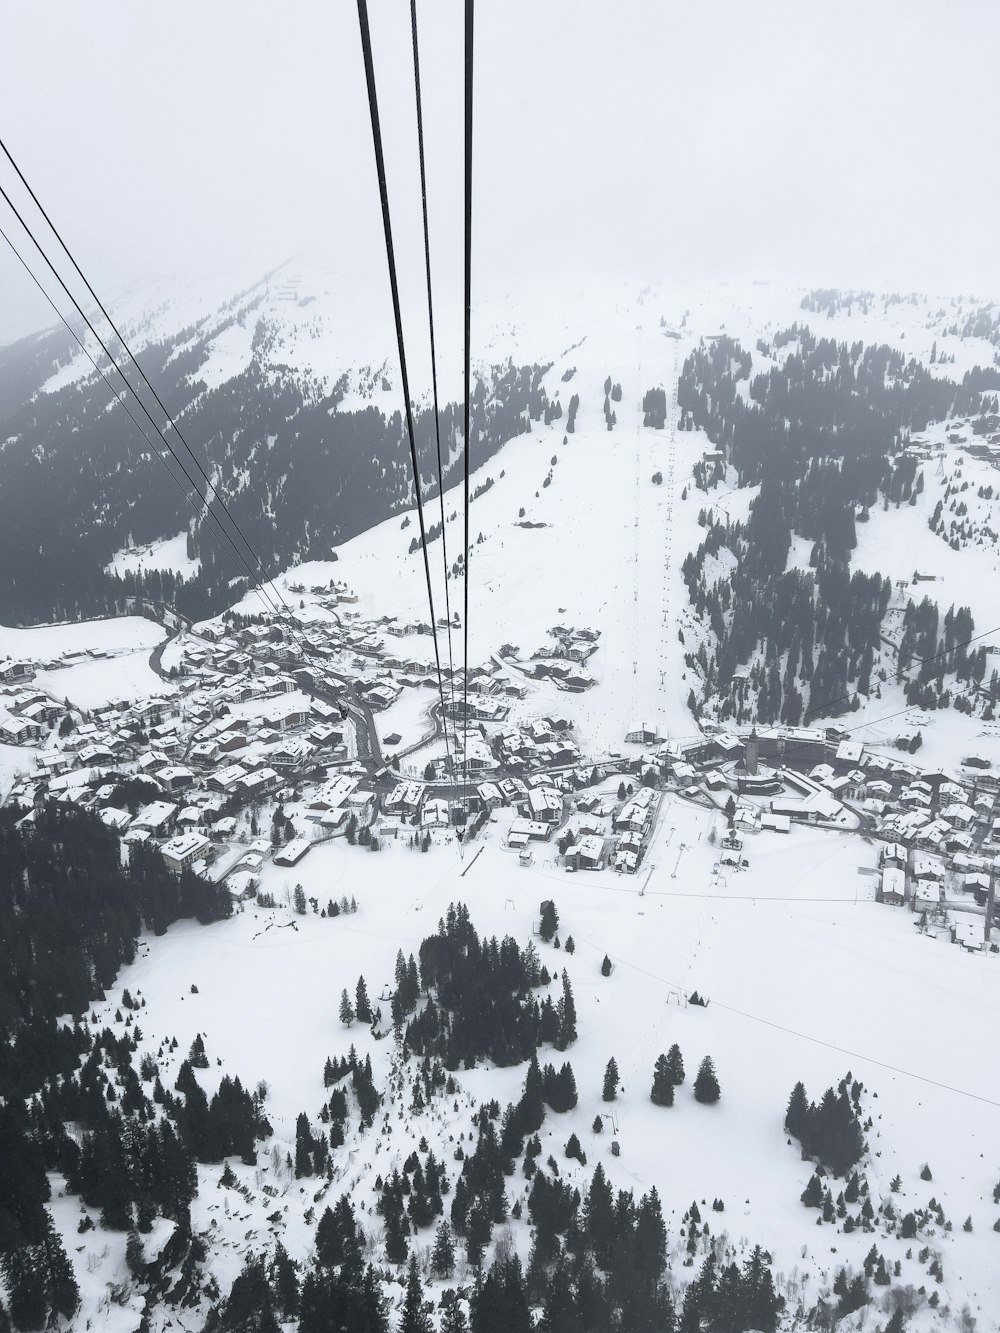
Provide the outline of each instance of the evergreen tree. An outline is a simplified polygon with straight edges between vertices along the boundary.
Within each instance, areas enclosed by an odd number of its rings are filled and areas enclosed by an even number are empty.
[[[468,1333],[468,1323],[458,1295],[454,1290],[448,1289],[442,1295],[440,1304],[442,1311],[442,1316],[440,1324],[440,1333]]]
[[[385,1219],[385,1250],[387,1263],[400,1264],[406,1262],[409,1251],[404,1228],[404,1222],[401,1208],[394,1208],[387,1215]]]
[[[805,1206],[817,1208],[822,1207],[823,1197],[823,1188],[821,1178],[814,1172],[801,1195],[801,1201]]]
[[[667,1107],[672,1106],[674,1102],[674,1083],[671,1077],[667,1057],[661,1053],[655,1064],[650,1099],[655,1105]]]
[[[602,976],[606,977],[610,976],[612,969],[611,959],[606,954],[602,960],[601,971]]]
[[[559,918],[554,902],[546,899],[542,904],[539,931],[540,938],[547,943],[552,941],[558,928]]]
[[[435,1236],[435,1241],[431,1257],[431,1265],[434,1275],[439,1278],[446,1279],[451,1277],[454,1271],[455,1261],[454,1242],[450,1225],[446,1220],[442,1220],[438,1225]]]
[[[359,1022],[371,1024],[372,1020],[372,1012],[364,977],[359,976],[356,988],[354,1011],[356,1017]]]
[[[433,1333],[432,1325],[423,1308],[423,1291],[415,1254],[411,1255],[408,1263],[405,1298],[399,1326],[399,1333]]]
[[[575,1003],[569,978],[564,968],[562,975],[563,994],[557,1007],[558,1033],[555,1045],[558,1050],[563,1051],[575,1040],[577,1036]]]
[[[339,1009],[340,1021],[346,1026],[351,1026],[355,1018],[355,1012],[350,1000],[346,987],[342,992]]]
[[[47,1319],[46,1278],[44,1256],[41,1246],[32,1245],[10,1250],[0,1258],[0,1264],[7,1287],[10,1320],[16,1329],[31,1330],[43,1328]]]
[[[672,1084],[676,1087],[682,1085],[685,1080],[685,1071],[683,1059],[679,1046],[675,1043],[670,1048],[667,1054],[667,1073]]]
[[[618,1068],[613,1056],[608,1062],[603,1079],[602,1098],[605,1102],[612,1102],[616,1100],[620,1079]]]
[[[700,1064],[694,1087],[694,1096],[699,1103],[712,1104],[718,1102],[721,1094],[713,1063],[710,1057],[706,1056]]]
[[[188,1061],[193,1068],[209,1068],[209,1063],[202,1035],[198,1032],[191,1046],[188,1057]]]
[[[808,1118],[809,1106],[803,1082],[797,1082],[791,1093],[784,1122],[784,1127],[793,1137],[802,1139]]]

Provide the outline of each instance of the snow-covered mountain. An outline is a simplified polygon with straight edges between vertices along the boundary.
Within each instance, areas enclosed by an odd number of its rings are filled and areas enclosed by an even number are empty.
[[[256,882],[230,915],[167,893],[135,956],[85,1006],[91,1048],[79,1102],[67,1088],[68,1055],[32,1122],[68,1125],[82,1159],[52,1145],[48,1212],[81,1288],[76,1328],[277,1327],[312,1333],[344,1313],[355,1240],[396,1328],[424,1328],[403,1259],[412,1254],[433,1327],[475,1329],[1000,1329],[1000,1280],[995,1262],[1000,1078],[987,1058],[997,1021],[996,954],[951,945],[957,921],[988,911],[996,782],[954,781],[961,760],[1000,761],[992,684],[1000,324],[995,306],[980,302],[751,286],[706,292],[672,287],[480,312],[468,564],[458,486],[464,456],[453,405],[443,531],[428,541],[436,614],[458,611],[452,665],[469,663],[508,690],[502,721],[483,730],[483,754],[506,729],[572,735],[576,760],[538,773],[527,760],[518,769],[557,791],[560,821],[553,841],[528,833],[505,795],[462,849],[438,806],[443,742],[422,681],[434,652],[388,323],[345,328],[336,288],[290,265],[227,303],[173,293],[125,307],[129,336],[174,396],[207,461],[336,687],[354,681],[345,751],[324,773],[305,749],[279,792],[227,806],[218,875],[244,862]],[[123,445],[115,410],[96,412],[99,381],[53,337],[7,349],[20,393],[0,452],[0,501],[21,514],[7,604],[41,617],[69,559],[90,561],[74,606],[142,591],[193,610],[261,614],[260,599],[221,576],[203,520],[190,527],[150,499],[141,453],[90,491],[83,447]],[[166,729],[141,723],[150,751],[116,763],[141,785],[142,773],[196,769],[216,819],[232,781],[233,754],[280,745],[275,698],[291,717],[308,697],[259,667],[214,616],[209,635],[174,634],[140,681],[117,659],[59,663],[56,645],[84,642],[75,628],[6,631],[0,653],[35,659],[38,682],[95,750],[136,720],[116,710],[106,720],[82,717],[104,703],[159,691]],[[860,795],[830,818],[762,821],[767,802],[741,799],[744,834],[715,765],[778,722],[817,749],[791,764],[808,790],[813,761],[838,752],[817,724],[839,719],[891,780],[881,784],[902,805],[943,805],[942,784],[956,788],[954,828],[977,825],[976,865],[942,860],[940,900],[923,914],[879,902],[885,858]],[[173,1116],[197,1163],[195,1192],[184,1207],[157,1176],[123,1204],[71,1111],[96,1117],[91,1097],[142,1118]],[[637,875],[584,869],[560,847],[626,827],[629,788],[655,790]],[[402,735],[400,774],[419,783],[397,812],[391,776],[357,756],[361,685],[395,695],[373,726],[387,755]],[[134,792],[100,769],[56,779],[60,800],[121,813]],[[113,620],[92,642],[145,651],[153,640]],[[348,837],[330,784],[364,778]],[[688,1077],[665,1097],[657,1063],[675,1044]],[[721,1099],[694,1094],[695,1071],[710,1056]],[[897,738],[921,737],[912,770],[897,768]],[[421,454],[431,479],[427,392],[421,390]],[[356,1019],[359,981],[382,1022]],[[439,1253],[441,1221],[453,1224],[452,1265]],[[917,842],[902,858],[911,888],[919,879]],[[131,1130],[132,1163],[159,1159]],[[43,515],[64,516],[58,550]],[[28,506],[40,476],[63,477]],[[428,524],[441,520],[437,493],[426,496]]]

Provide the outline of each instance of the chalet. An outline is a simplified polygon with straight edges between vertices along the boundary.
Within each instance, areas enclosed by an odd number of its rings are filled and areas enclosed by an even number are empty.
[[[99,817],[104,824],[118,833],[123,833],[130,825],[132,817],[128,810],[108,806],[99,811]]]
[[[246,775],[241,780],[241,785],[249,797],[256,799],[273,791],[278,787],[280,781],[279,776],[275,770],[268,767],[264,767]]]
[[[621,873],[635,873],[638,868],[638,856],[636,852],[629,850],[618,850],[615,855],[614,862],[615,869]]]
[[[187,767],[182,765],[173,765],[159,770],[157,774],[158,781],[162,784],[166,791],[179,790],[192,784],[195,780],[195,773]]]
[[[907,862],[907,851],[904,845],[897,842],[890,842],[882,845],[879,852],[879,865],[883,867],[887,865],[905,869]]]
[[[283,732],[294,727],[305,725],[309,718],[309,709],[303,706],[293,704],[283,705],[268,712],[265,720],[267,724],[279,731]]]
[[[164,835],[172,829],[176,817],[177,807],[170,803],[159,801],[154,801],[143,808],[136,816],[132,824],[132,829],[145,831],[151,834]]]
[[[904,870],[888,863],[883,868],[881,873],[879,891],[879,901],[893,905],[901,905],[905,899],[906,878]]]
[[[386,797],[384,807],[387,813],[401,813],[409,815],[415,814],[420,810],[425,793],[425,787],[415,782],[400,782]]]
[[[309,852],[311,845],[309,839],[302,837],[296,837],[291,840],[275,853],[273,858],[275,865],[286,866],[294,866]]]
[[[239,765],[231,765],[211,772],[206,781],[206,786],[211,790],[229,794],[235,792],[247,774],[247,770]]]
[[[549,838],[551,831],[551,826],[547,823],[525,819],[514,819],[511,824],[507,839],[507,845],[512,847],[523,846],[530,840],[544,841]]]
[[[187,832],[164,844],[161,850],[165,863],[170,870],[177,874],[189,867],[197,860],[204,857],[211,847],[209,840],[201,834],[194,832]]]
[[[952,935],[953,941],[969,952],[981,952],[985,947],[985,924],[980,918],[974,918],[970,920],[964,919],[955,921],[952,928]]]
[[[496,784],[487,782],[480,785],[477,790],[482,804],[488,809],[492,810],[503,805],[504,799],[502,792]]]
[[[34,667],[31,662],[23,660],[12,660],[0,664],[0,679],[6,683],[10,683],[25,680],[31,680],[34,675]]]
[[[582,837],[572,846],[567,849],[566,856],[566,863],[575,865],[579,869],[599,870],[603,867],[604,845],[604,840],[599,836],[591,834]]]
[[[776,813],[772,812],[762,812],[760,818],[760,829],[786,834],[790,833],[791,822],[790,817],[785,814]]]
[[[620,811],[616,814],[613,821],[615,830],[643,830],[650,816],[652,802],[654,794],[651,788],[640,787],[633,797],[627,801]]]
[[[558,792],[549,786],[534,787],[529,790],[526,805],[529,818],[534,821],[555,824],[560,821],[562,814],[562,799]]]
[[[430,799],[424,804],[421,816],[421,826],[426,828],[431,827],[447,827],[450,823],[450,814],[447,801],[440,799]]]
[[[42,733],[41,727],[29,719],[4,712],[0,714],[0,741],[12,745],[24,745],[40,738]]]

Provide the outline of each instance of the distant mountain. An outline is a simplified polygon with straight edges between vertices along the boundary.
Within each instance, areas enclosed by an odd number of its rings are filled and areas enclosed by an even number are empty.
[[[337,544],[413,503],[410,456],[399,393],[385,361],[392,345],[390,323],[359,325],[340,312],[335,293],[307,286],[282,269],[210,310],[203,299],[132,297],[115,320],[268,574],[308,558],[330,558]],[[138,592],[171,599],[192,616],[208,614],[233,600],[248,572],[219,533],[212,514],[230,529],[217,500],[208,496],[198,468],[176,439],[171,440],[200,492],[194,498],[177,465],[167,457],[175,486],[90,362],[63,329],[0,348],[0,620],[20,623],[122,610],[126,596]],[[474,400],[475,458],[484,460],[546,409],[538,384],[542,368],[508,362],[481,369]],[[187,555],[201,566],[183,582],[168,571],[130,572],[121,577],[106,570],[116,551],[186,534]],[[415,414],[423,492],[437,493],[433,417],[425,402]],[[447,487],[461,472],[461,414],[454,403],[443,406],[441,425]],[[130,372],[157,423],[167,423],[134,372]],[[101,353],[99,362],[116,385],[121,384]],[[162,456],[167,453],[150,426],[147,434]],[[149,426],[132,401],[133,413],[144,427]],[[246,562],[260,572],[237,538]]]

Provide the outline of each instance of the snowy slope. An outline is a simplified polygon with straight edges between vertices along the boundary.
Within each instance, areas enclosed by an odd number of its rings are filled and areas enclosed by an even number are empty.
[[[212,1266],[224,1290],[240,1268],[244,1252],[282,1240],[294,1258],[310,1252],[316,1183],[290,1180],[282,1163],[301,1109],[314,1118],[323,1099],[322,1062],[355,1044],[383,1082],[393,1063],[393,1043],[337,1021],[337,996],[363,973],[374,1000],[391,981],[396,950],[413,953],[452,900],[465,900],[480,933],[530,938],[541,897],[555,896],[563,941],[571,932],[578,948],[572,957],[540,944],[550,971],[567,967],[577,1000],[580,1038],[569,1052],[581,1097],[575,1112],[545,1118],[542,1146],[582,1188],[599,1159],[617,1188],[659,1189],[673,1247],[681,1215],[693,1199],[723,1198],[726,1212],[712,1222],[735,1241],[772,1249],[787,1292],[813,1303],[840,1263],[860,1263],[874,1239],[914,1285],[928,1279],[905,1242],[858,1233],[831,1241],[797,1199],[812,1171],[780,1129],[787,1094],[799,1078],[815,1098],[849,1069],[871,1090],[864,1103],[874,1122],[868,1175],[877,1202],[897,1171],[903,1180],[900,1208],[939,1198],[955,1230],[921,1238],[944,1256],[943,1300],[957,1312],[967,1301],[983,1328],[995,1328],[1000,1301],[1000,1271],[994,1263],[991,1191],[998,1173],[995,1127],[1000,1072],[979,1058],[999,1019],[994,958],[974,957],[915,933],[910,914],[873,903],[874,879],[857,873],[875,854],[847,835],[802,830],[750,839],[748,872],[715,877],[710,812],[673,800],[662,815],[646,873],[629,882],[607,875],[566,877],[543,855],[530,870],[518,868],[493,827],[469,876],[453,845],[436,845],[426,857],[397,844],[374,857],[340,843],[317,848],[291,871],[270,866],[261,885],[280,900],[298,881],[310,897],[357,896],[359,912],[331,920],[247,906],[233,921],[207,928],[181,924],[146,946],[98,1011],[99,1022],[111,1021],[125,986],[145,999],[142,1049],[157,1053],[163,1037],[177,1037],[178,1051],[160,1065],[165,1086],[198,1031],[204,1036],[212,1067],[201,1076],[209,1091],[226,1071],[252,1086],[263,1077],[278,1151],[262,1153],[258,1168],[233,1167],[250,1192],[245,1199],[215,1188],[222,1168],[204,1168],[194,1223],[212,1237]],[[403,1161],[422,1134],[451,1168],[451,1147],[479,1100],[517,1098],[524,1070],[477,1070],[458,1074],[459,1096],[436,1101],[423,1113],[349,1141],[318,1207],[349,1190],[365,1231],[380,1235],[372,1180]],[[675,1040],[684,1054],[689,1076],[672,1110],[656,1109],[647,1099],[653,1061]],[[717,1107],[698,1106],[689,1092],[694,1069],[705,1053],[715,1060],[724,1094]],[[625,1090],[610,1109],[599,1097],[603,1068],[614,1054]],[[587,1169],[565,1160],[561,1148],[575,1131],[589,1154]],[[590,1130],[595,1115],[610,1110],[616,1123],[600,1138]],[[711,1000],[707,1010],[676,1003],[694,987]],[[527,1231],[515,1223],[515,1243],[526,1258]],[[610,979],[599,974],[605,951],[616,965]],[[516,1175],[509,1183],[511,1202],[527,1187]],[[933,1185],[918,1179],[925,1160],[933,1166]],[[926,1311],[911,1328],[938,1327]],[[278,1203],[282,1221],[272,1228],[265,1220]],[[621,1158],[609,1154],[612,1136],[621,1143]],[[114,1272],[114,1250],[100,1271]],[[971,1235],[959,1224],[972,1215]]]

